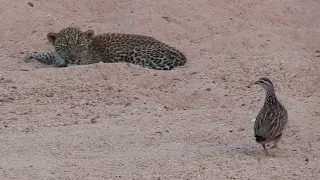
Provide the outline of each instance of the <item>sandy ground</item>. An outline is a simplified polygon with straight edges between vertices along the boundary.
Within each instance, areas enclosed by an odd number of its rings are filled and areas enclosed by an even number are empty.
[[[210,0],[160,0],[118,0],[77,1],[73,0],[33,0],[33,8],[24,1],[2,0],[0,6],[0,68],[0,154],[0,179],[60,179],[106,179],[165,180],[248,179],[252,180],[279,179],[301,180],[320,179],[320,53],[315,52],[320,49],[320,2],[316,0]],[[156,71],[122,63],[110,64],[97,64],[64,68],[52,68],[37,62],[25,63],[22,59],[25,52],[51,49],[46,39],[46,34],[51,31],[57,32],[66,26],[77,26],[84,30],[93,29],[96,33],[117,32],[149,35],[177,48],[186,54],[188,61],[185,66],[171,71]],[[270,150],[271,156],[266,158],[261,146],[255,143],[253,135],[253,121],[264,101],[264,92],[261,87],[249,85],[262,76],[270,77],[277,86],[277,96],[289,111],[289,125],[278,150]]]

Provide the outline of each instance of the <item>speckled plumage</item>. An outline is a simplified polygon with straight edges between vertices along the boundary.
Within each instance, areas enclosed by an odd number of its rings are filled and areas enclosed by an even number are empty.
[[[267,154],[269,154],[265,146],[268,143],[274,142],[274,146],[271,148],[278,147],[277,145],[282,136],[282,133],[284,129],[288,119],[287,111],[283,105],[279,101],[275,94],[274,88],[273,84],[270,79],[264,77],[255,82],[255,84],[260,84],[266,91],[266,95],[264,104],[262,108],[256,118],[254,126],[254,134],[257,142],[262,145]]]

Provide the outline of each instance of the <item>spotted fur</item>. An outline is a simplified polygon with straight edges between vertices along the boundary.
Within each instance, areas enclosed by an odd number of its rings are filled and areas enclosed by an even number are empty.
[[[30,53],[25,56],[25,62],[28,62],[32,60],[33,59],[38,60],[38,61],[43,63],[48,64],[54,67],[67,67],[68,65],[68,64],[64,59],[60,58],[56,52],[54,51],[49,51],[45,52],[34,52]]]
[[[28,61],[31,59],[35,59],[43,63],[49,64],[55,67],[65,67],[69,64],[76,64],[80,65],[91,64],[101,62],[109,63],[122,62],[126,62],[153,69],[160,70],[170,70],[178,66],[184,65],[186,61],[186,56],[174,48],[167,45],[155,39],[156,38],[140,35],[128,34],[110,33],[94,36],[94,31],[90,30],[83,32],[77,28],[70,27],[63,29],[58,33],[48,33],[47,38],[55,48],[55,51],[35,53],[28,54],[25,59]]]

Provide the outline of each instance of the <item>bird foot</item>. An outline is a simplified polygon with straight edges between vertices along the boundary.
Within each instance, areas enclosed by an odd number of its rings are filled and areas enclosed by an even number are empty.
[[[271,156],[270,155],[267,149],[265,144],[262,144],[264,150],[267,156]]]
[[[274,146],[270,147],[270,149],[281,149],[276,145],[272,145]]]

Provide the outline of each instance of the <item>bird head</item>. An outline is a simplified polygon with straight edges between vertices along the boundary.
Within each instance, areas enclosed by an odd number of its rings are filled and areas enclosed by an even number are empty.
[[[261,78],[253,84],[258,84],[262,86],[263,88],[267,90],[272,89],[274,89],[274,86],[270,79],[265,77],[263,77]]]

